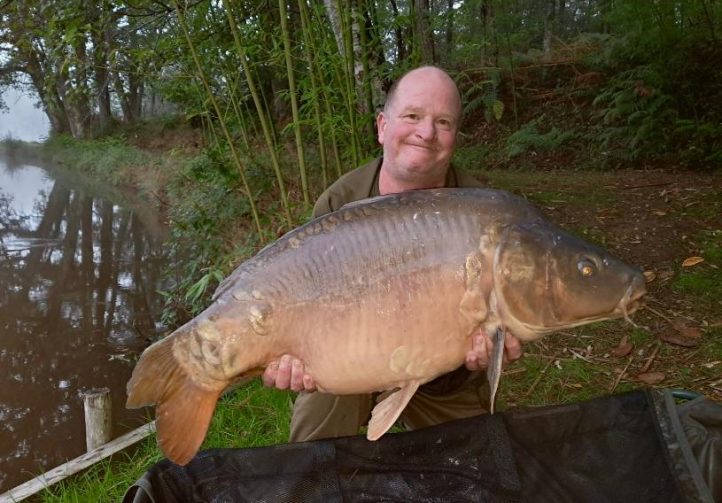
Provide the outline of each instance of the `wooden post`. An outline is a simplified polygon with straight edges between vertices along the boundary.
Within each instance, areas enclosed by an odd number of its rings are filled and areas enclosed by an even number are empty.
[[[110,392],[109,388],[100,388],[87,391],[83,394],[86,432],[86,447],[88,452],[110,441],[112,434],[112,424],[111,420],[112,412],[112,408]]]

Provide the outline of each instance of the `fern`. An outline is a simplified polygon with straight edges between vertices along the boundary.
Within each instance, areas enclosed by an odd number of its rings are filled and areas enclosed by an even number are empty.
[[[542,151],[549,151],[557,149],[566,142],[578,136],[573,132],[567,131],[562,131],[555,127],[553,127],[545,133],[540,133],[537,128],[537,124],[543,121],[543,116],[524,125],[517,131],[510,136],[507,141],[507,152],[510,157],[514,157],[522,154],[531,149]]]

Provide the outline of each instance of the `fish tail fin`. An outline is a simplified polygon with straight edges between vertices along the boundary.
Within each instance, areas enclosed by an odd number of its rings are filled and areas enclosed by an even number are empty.
[[[125,407],[134,408],[156,404],[156,429],[159,446],[165,455],[176,464],[183,465],[187,464],[198,450],[205,436],[218,399],[223,389],[212,389],[201,386],[190,378],[173,355],[173,338],[167,338],[149,347],[142,355],[127,386],[128,398]]]

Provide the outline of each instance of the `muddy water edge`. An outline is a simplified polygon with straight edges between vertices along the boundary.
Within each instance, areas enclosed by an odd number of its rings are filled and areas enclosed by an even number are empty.
[[[168,288],[163,272],[172,259],[163,245],[166,233],[161,212],[132,196],[32,160],[0,150],[0,372],[3,384],[0,388],[0,493],[85,452],[85,432],[82,393],[103,386],[111,389],[114,437],[145,423],[150,412],[125,410],[125,388],[137,354],[164,330],[160,325],[162,298],[157,292]]]

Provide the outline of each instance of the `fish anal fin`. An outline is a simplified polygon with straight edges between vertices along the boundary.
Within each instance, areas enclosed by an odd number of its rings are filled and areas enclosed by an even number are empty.
[[[389,430],[401,414],[408,403],[420,385],[420,381],[415,380],[408,382],[398,390],[394,392],[375,406],[372,412],[372,417],[368,425],[367,436],[368,440],[376,440]]]

